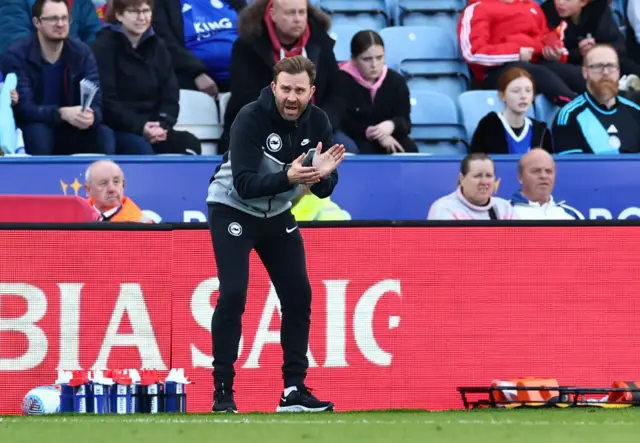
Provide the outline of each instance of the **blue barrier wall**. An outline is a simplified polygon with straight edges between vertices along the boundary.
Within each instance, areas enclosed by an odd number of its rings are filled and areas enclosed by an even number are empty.
[[[340,180],[333,199],[352,215],[354,219],[386,219],[405,220],[425,219],[430,205],[435,199],[453,190],[456,185],[460,158],[419,156],[375,157],[348,157],[339,169]],[[125,172],[126,180],[125,194],[131,197],[142,209],[156,213],[158,221],[204,221],[206,210],[205,199],[210,178],[221,157],[135,157],[121,156],[116,159]],[[558,174],[554,196],[577,208],[587,218],[640,218],[640,155],[600,156],[575,156],[557,157]],[[82,187],[85,169],[95,157],[72,157],[25,158],[15,157],[0,158],[0,192],[4,194],[62,194],[86,196]],[[507,156],[495,156],[499,183],[497,195],[507,198],[517,189],[517,159]]]

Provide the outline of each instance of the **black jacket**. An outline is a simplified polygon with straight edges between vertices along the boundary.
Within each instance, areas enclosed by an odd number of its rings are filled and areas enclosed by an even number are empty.
[[[154,34],[153,29],[149,29],[135,49],[125,35],[119,29],[119,25],[106,27],[98,33],[92,46],[98,63],[103,99],[104,122],[114,130],[142,135],[145,123],[149,121],[159,121],[169,128],[176,124],[179,112],[179,89],[169,53],[163,41]]]
[[[579,42],[590,34],[593,39],[598,43],[607,43],[612,45],[617,51],[619,55],[626,55],[625,37],[619,30],[609,6],[608,0],[591,0],[582,10],[580,18],[580,23],[576,25],[570,18],[562,19],[557,13],[553,0],[546,0],[541,6],[547,20],[548,25],[552,29],[556,28],[563,20],[567,23],[567,29],[565,30],[564,43],[566,48],[569,52],[568,63],[578,65],[582,65],[582,56],[579,50]]]
[[[395,125],[395,130],[392,136],[407,149],[406,143],[414,144],[408,137],[411,130],[410,114],[411,110],[409,90],[403,76],[389,68],[387,74],[376,94],[374,103],[372,103],[370,91],[362,86],[347,72],[340,70],[341,82],[344,89],[343,95],[345,103],[345,110],[340,125],[341,129],[360,146],[367,141],[365,134],[367,127],[375,125],[387,120],[393,121]],[[386,152],[381,148],[381,152]]]
[[[233,45],[231,67],[231,94],[225,114],[223,140],[219,149],[224,150],[231,125],[239,111],[243,106],[257,99],[261,90],[273,81],[273,68],[275,64],[272,46],[263,19],[267,4],[267,0],[256,0],[240,13],[238,28],[240,36]],[[333,50],[334,42],[327,33],[330,27],[330,18],[316,7],[308,6],[308,21],[310,29],[310,38],[306,47],[307,57],[316,64],[317,74],[316,81],[315,104],[324,110],[329,117],[333,128],[338,129],[343,106],[338,83],[338,67]]]
[[[178,78],[184,82],[192,82],[199,75],[209,71],[202,61],[185,48],[184,31],[184,23],[182,17],[181,4],[180,0],[156,0],[153,15],[153,27],[156,32],[164,41],[170,53],[175,71]],[[238,12],[246,6],[247,0],[224,0],[230,7]]]
[[[211,180],[207,202],[224,204],[258,217],[270,217],[280,214],[291,207],[291,200],[301,193],[302,187],[289,184],[287,171],[294,160],[304,153],[313,153],[318,143],[322,142],[324,151],[333,145],[332,135],[333,131],[325,112],[311,103],[296,122],[283,120],[276,107],[273,93],[270,87],[265,87],[261,92],[258,100],[244,107],[238,114],[231,128],[229,149]],[[338,171],[334,171],[319,183],[311,186],[310,191],[322,199],[330,196],[338,181]]]
[[[473,135],[471,145],[469,149],[469,153],[504,154],[510,154],[509,149],[506,131],[502,121],[495,112],[490,112],[480,121]],[[532,143],[531,148],[541,147],[549,153],[553,153],[552,141],[551,134],[545,123],[534,119],[530,119],[533,126]]]

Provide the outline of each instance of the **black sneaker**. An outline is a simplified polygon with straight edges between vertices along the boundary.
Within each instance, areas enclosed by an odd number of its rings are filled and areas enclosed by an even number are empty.
[[[333,411],[334,407],[333,403],[326,401],[321,401],[311,394],[311,389],[303,386],[297,388],[297,390],[290,392],[288,396],[284,397],[284,391],[281,397],[277,412],[316,412]]]
[[[234,400],[234,391],[231,389],[225,389],[223,385],[223,387],[215,390],[214,395],[214,403],[212,408],[212,412],[217,413],[237,413],[237,408],[236,404]]]

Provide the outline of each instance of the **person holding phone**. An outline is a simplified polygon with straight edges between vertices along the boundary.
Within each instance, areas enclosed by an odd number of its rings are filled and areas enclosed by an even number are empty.
[[[309,186],[312,193],[321,198],[330,197],[338,181],[337,167],[344,159],[345,147],[332,141],[333,130],[326,113],[310,102],[315,90],[316,66],[303,55],[281,59],[275,66],[272,84],[261,91],[259,98],[241,109],[231,126],[229,147],[211,180],[208,192],[208,218],[220,286],[219,295],[212,320],[214,396],[213,412],[237,412],[233,388],[241,329],[241,318],[245,308],[249,271],[249,255],[254,248],[268,272],[280,300],[282,311],[281,342],[284,354],[283,375],[284,389],[276,410],[280,412],[306,412],[333,411],[332,402],[318,400],[305,385],[311,309],[311,289],[306,267],[303,239],[291,210],[291,201],[303,191],[303,186]]]

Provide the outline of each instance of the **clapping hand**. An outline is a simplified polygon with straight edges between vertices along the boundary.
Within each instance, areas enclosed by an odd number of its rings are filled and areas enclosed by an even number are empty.
[[[290,184],[298,184],[311,185],[319,182],[322,177],[315,167],[311,166],[307,167],[302,165],[306,155],[306,153],[301,155],[296,159],[294,161],[291,166],[287,171],[287,176]]]
[[[312,163],[313,167],[320,173],[321,178],[328,176],[332,172],[333,172],[344,159],[345,153],[344,145],[338,144],[334,144],[333,146],[323,153],[322,150],[322,142],[318,142],[313,158]]]

